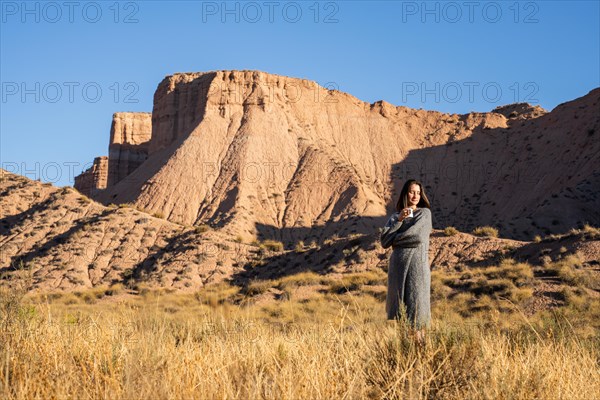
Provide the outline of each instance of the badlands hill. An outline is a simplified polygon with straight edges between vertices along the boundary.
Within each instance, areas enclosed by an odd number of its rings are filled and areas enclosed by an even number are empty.
[[[274,279],[310,271],[335,277],[341,274],[386,269],[391,250],[380,248],[378,229],[366,234],[336,235],[323,241],[299,242],[291,250],[267,241],[246,243],[205,225],[197,226],[175,224],[127,204],[108,207],[92,200],[71,188],[59,188],[0,170],[0,286],[45,290],[69,290],[123,284],[133,288],[142,283],[148,286],[195,290],[208,284],[230,279],[234,284],[244,286],[256,279]],[[588,228],[561,235],[554,235],[537,242],[527,242],[490,237],[479,237],[460,232],[449,236],[436,229],[432,234],[429,258],[433,269],[450,271],[495,264],[508,257],[540,265],[561,259],[570,254],[577,254],[583,267],[600,274],[600,231]]]
[[[136,207],[164,215],[167,220],[180,224],[195,225],[206,224],[234,237],[239,235],[246,240],[270,238],[292,244],[313,235],[320,241],[335,233],[370,233],[390,215],[403,182],[411,176],[422,180],[434,205],[434,227],[441,229],[452,225],[465,232],[482,225],[496,226],[502,237],[523,240],[582,227],[586,223],[600,226],[600,103],[600,88],[547,112],[540,107],[521,103],[499,107],[491,112],[459,115],[397,107],[383,101],[369,104],[343,92],[326,90],[314,82],[253,71],[220,71],[216,72],[176,74],[165,78],[155,91],[153,113],[116,113],[113,118],[108,157],[98,157],[93,167],[77,178],[75,188],[104,204],[133,203]]]
[[[433,205],[434,229],[429,257],[434,268],[450,269],[489,265],[506,256],[539,264],[576,252],[586,267],[597,268],[600,251],[598,237],[573,229],[600,225],[599,175],[599,88],[576,100],[560,105],[550,112],[527,104],[506,105],[490,112],[459,115],[397,107],[382,101],[370,105],[342,92],[326,90],[313,82],[251,71],[221,71],[168,76],[157,86],[152,113],[117,113],[113,116],[108,156],[95,158],[94,166],[76,178],[75,188],[58,188],[0,170],[0,284],[38,289],[74,289],[119,283],[193,289],[226,279],[244,285],[256,278],[270,279],[306,271],[335,274],[386,268],[390,249],[386,251],[378,245],[379,229],[388,219],[405,178],[416,177],[424,181]],[[441,230],[452,225],[465,232],[483,224],[497,227],[502,238],[478,237],[465,233],[447,236]],[[569,232],[530,242],[533,236]]]

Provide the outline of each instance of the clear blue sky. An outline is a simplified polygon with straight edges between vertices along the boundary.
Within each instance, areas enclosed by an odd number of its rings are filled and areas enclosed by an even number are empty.
[[[107,154],[111,116],[116,111],[151,111],[154,90],[164,76],[177,72],[229,69],[253,69],[312,80],[349,93],[368,103],[384,99],[392,104],[457,113],[491,110],[499,105],[522,101],[538,104],[549,110],[561,103],[584,95],[600,85],[600,9],[598,1],[458,1],[454,2],[370,1],[257,1],[253,2],[189,1],[59,2],[1,1],[0,69],[1,76],[0,161],[5,169],[60,185],[72,185],[71,169],[76,175],[97,156]]]

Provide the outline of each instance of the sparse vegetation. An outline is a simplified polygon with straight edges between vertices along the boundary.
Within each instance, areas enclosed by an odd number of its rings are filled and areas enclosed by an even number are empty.
[[[372,250],[371,233],[333,236],[322,244],[337,244],[318,253],[315,239],[307,247],[303,241],[290,245],[302,254],[273,254],[248,261],[254,254],[285,251],[283,243],[275,241],[254,242],[259,247],[236,246],[246,251],[232,264],[244,271],[234,276],[234,283],[223,282],[192,290],[222,273],[230,273],[230,260],[212,257],[204,237],[196,234],[201,227],[181,226],[172,237],[166,230],[154,237],[160,222],[135,210],[78,216],[74,231],[72,218],[49,218],[43,226],[7,226],[11,234],[49,236],[48,242],[35,249],[44,257],[36,258],[32,249],[19,259],[10,255],[11,265],[2,272],[1,284],[15,284],[28,275],[42,287],[41,277],[64,277],[60,287],[124,280],[126,284],[48,293],[0,288],[0,398],[9,400],[31,398],[108,398],[125,399],[160,398],[426,398],[437,399],[474,398],[600,398],[600,347],[597,340],[600,329],[600,278],[588,244],[578,247],[578,242],[600,237],[600,229],[587,225],[562,235],[538,238],[524,246],[542,266],[504,258],[493,266],[473,267],[475,258],[432,270],[432,326],[425,336],[425,346],[418,346],[405,323],[385,320],[386,272],[369,265],[387,266],[385,254],[373,263],[362,261]],[[485,248],[501,248],[493,257],[519,257],[528,254],[482,238],[474,240]],[[71,194],[65,213],[82,204],[75,192]],[[456,257],[468,254],[462,246],[453,246]],[[169,287],[150,288],[151,284],[188,288],[186,293]],[[228,251],[232,243],[224,240],[214,244]],[[70,233],[47,232],[50,224]],[[452,226],[443,231],[448,237],[458,233]],[[269,262],[269,268],[251,269]],[[138,273],[149,282],[136,281]],[[521,243],[506,241],[518,249]],[[253,238],[250,230],[239,232]],[[532,232],[544,232],[542,225]],[[131,262],[138,256],[142,263]]]
[[[547,270],[557,276],[568,285],[580,287],[580,288],[585,287],[600,291],[600,277],[596,274],[594,274],[589,271],[583,269],[582,261],[576,254],[571,254],[547,266]]]
[[[78,198],[78,202],[82,205],[87,205],[91,203],[91,200],[87,197],[82,195]]]
[[[567,233],[559,234],[552,234],[545,236],[542,240],[542,242],[548,242],[561,240],[570,237],[577,237],[581,240],[593,240],[600,239],[600,229],[592,226],[588,224],[585,224],[582,229],[570,229]],[[555,225],[554,220],[552,225]]]
[[[527,263],[518,263],[511,259],[505,259],[497,267],[473,268],[454,273],[442,273],[433,270],[432,277],[432,290],[434,298],[444,302],[444,307],[450,312],[457,313],[464,317],[479,312],[488,312],[493,309],[505,312],[513,312],[514,308],[532,296],[533,292],[531,285],[533,277],[533,268]]]
[[[300,241],[296,244],[295,249],[295,251],[298,252],[303,252],[305,250],[305,246],[304,241]]]
[[[488,237],[498,237],[498,231],[496,228],[488,226],[485,226],[481,227],[476,227],[473,231],[472,233],[477,236]]]
[[[459,233],[459,232],[455,227],[449,226],[444,229],[444,234],[447,236],[453,236]]]
[[[284,245],[282,242],[268,239],[270,240],[264,240],[260,245],[260,247],[267,249],[267,250],[276,252],[280,252],[284,250]]]
[[[578,231],[577,234],[581,234],[582,233],[585,237],[587,239],[599,239],[600,237],[600,228],[597,228],[592,226],[588,224],[585,224],[583,228],[583,229]]]
[[[209,226],[205,224],[203,224],[196,226],[194,229],[196,233],[202,233],[206,232],[211,229],[210,228]]]

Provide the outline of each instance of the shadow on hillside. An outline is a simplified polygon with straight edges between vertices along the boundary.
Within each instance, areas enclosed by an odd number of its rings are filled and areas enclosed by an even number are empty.
[[[146,280],[151,277],[153,273],[160,273],[159,269],[159,265],[166,264],[170,261],[174,260],[190,251],[196,250],[199,241],[198,234],[193,231],[188,230],[166,238],[167,244],[166,246],[153,249],[146,257],[133,267],[131,275],[127,276],[123,276],[124,283],[129,284]]]
[[[36,203],[29,208],[19,213],[9,216],[0,219],[0,236],[6,237],[11,235],[13,229],[19,226],[22,221],[27,221],[36,214],[48,208],[56,199],[55,197],[49,196],[46,200]]]
[[[275,279],[294,274],[311,271],[321,274],[333,272],[341,265],[348,269],[356,268],[365,269],[365,265],[374,265],[387,268],[387,262],[380,264],[386,260],[386,255],[377,253],[376,243],[379,239],[379,232],[374,226],[383,226],[387,221],[387,217],[368,218],[375,228],[369,231],[356,229],[352,237],[346,237],[340,234],[338,239],[326,238],[314,234],[315,229],[301,228],[284,228],[282,233],[294,237],[305,238],[303,247],[297,249],[295,244],[287,242],[292,251],[285,254],[280,254],[266,250],[265,256],[256,261],[245,264],[242,271],[232,277],[232,284],[243,286],[252,280]],[[347,222],[335,222],[327,225],[327,228],[340,232],[351,230],[351,224]],[[257,230],[262,233],[261,237],[269,238],[263,233],[272,231],[273,227],[265,225],[258,225]],[[280,240],[275,237],[270,240]]]
[[[91,217],[83,217],[73,221],[73,225],[69,229],[62,233],[50,237],[46,237],[43,241],[39,241],[26,253],[12,257],[8,266],[0,268],[0,274],[7,272],[16,270],[20,264],[26,264],[33,261],[37,258],[46,256],[55,246],[66,243],[70,237],[87,225],[94,224],[111,213],[111,210],[107,209],[96,215]],[[51,203],[54,199],[49,199],[47,204],[39,203],[39,205],[28,210],[23,214],[33,215],[35,213],[34,209],[39,211]],[[0,223],[2,226],[1,231],[4,235],[4,218]],[[18,216],[13,217],[17,218]]]
[[[379,247],[380,231],[394,211],[395,204],[403,182],[392,178],[394,199],[386,207],[386,215],[365,217],[353,215],[339,221],[327,223],[321,226],[306,227],[279,228],[273,225],[255,224],[257,235],[261,240],[271,240],[283,242],[286,250],[292,250],[285,255],[267,251],[265,256],[259,260],[243,265],[243,269],[232,277],[232,283],[241,286],[247,285],[251,280],[275,279],[294,274],[310,271],[323,274],[343,270],[364,270],[368,268],[381,268],[387,270],[388,252],[378,251]],[[348,203],[351,199],[341,196],[338,202]],[[344,209],[337,203],[333,209]]]
[[[337,266],[351,267],[356,259],[376,261],[368,265],[387,266],[387,253],[371,256],[379,239],[379,228],[384,226],[393,211],[403,183],[410,177],[422,181],[432,206],[432,220],[434,229],[442,229],[451,225],[464,232],[471,232],[475,227],[489,225],[499,229],[501,237],[530,240],[529,235],[536,233],[547,234],[549,230],[531,223],[531,228],[523,231],[516,230],[530,223],[531,215],[538,206],[530,187],[539,177],[540,171],[536,161],[543,154],[534,154],[528,144],[528,135],[511,133],[514,129],[523,130],[523,126],[534,123],[530,120],[510,120],[508,128],[488,128],[482,123],[473,129],[472,134],[464,139],[454,141],[451,135],[448,142],[442,145],[410,151],[403,161],[393,166],[389,180],[393,184],[392,197],[386,207],[386,215],[370,218],[354,216],[345,221],[330,223],[318,228],[279,228],[267,225],[256,226],[260,238],[281,241],[285,243],[287,249],[293,249],[299,240],[303,240],[306,246],[313,239],[318,246],[312,249],[294,252],[290,255],[270,255],[257,264],[253,263],[244,266],[244,270],[234,276],[234,282],[242,285],[253,279],[272,279],[305,271],[330,272]],[[514,216],[502,219],[506,204],[498,198],[508,198],[520,191],[526,199],[526,209],[513,211]],[[546,114],[535,121],[538,127],[551,124],[552,114]],[[475,263],[480,266],[495,262],[500,255],[496,254],[489,259]],[[333,243],[325,242],[336,234],[341,238]],[[353,233],[361,235],[360,240],[347,238]],[[549,196],[541,206],[549,205],[554,200]],[[459,120],[466,122],[467,115],[462,115]],[[368,221],[358,227],[356,221]],[[560,230],[561,223],[553,231]]]

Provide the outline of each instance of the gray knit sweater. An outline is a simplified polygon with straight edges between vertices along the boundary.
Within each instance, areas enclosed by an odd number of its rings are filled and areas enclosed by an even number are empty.
[[[381,243],[384,248],[393,247],[388,270],[388,288],[386,306],[387,315],[388,319],[397,319],[405,312],[408,319],[412,324],[418,327],[428,326],[430,322],[430,271],[428,258],[429,238],[432,228],[431,211],[427,208],[419,208],[414,211],[414,217],[409,217],[398,223],[399,212],[392,215],[381,232]]]

